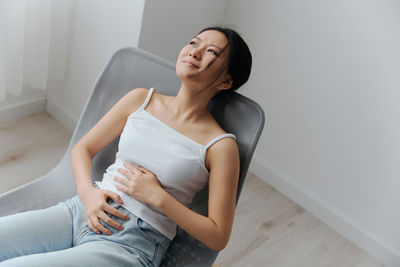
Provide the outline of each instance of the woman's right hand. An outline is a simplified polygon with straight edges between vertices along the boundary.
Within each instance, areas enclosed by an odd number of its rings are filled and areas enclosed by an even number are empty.
[[[110,235],[111,231],[106,228],[100,223],[99,219],[100,219],[111,226],[119,230],[123,230],[123,226],[112,219],[105,213],[105,211],[113,215],[125,220],[129,220],[129,216],[123,213],[106,202],[108,197],[121,204],[123,203],[120,197],[117,193],[107,190],[106,190],[93,187],[86,190],[85,193],[80,195],[79,198],[80,198],[85,210],[89,228],[94,232],[98,233],[102,232]]]

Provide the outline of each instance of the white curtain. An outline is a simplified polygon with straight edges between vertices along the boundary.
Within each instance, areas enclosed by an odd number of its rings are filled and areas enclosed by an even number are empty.
[[[47,90],[49,51],[50,21],[51,7],[51,0],[0,0],[0,102],[4,101],[6,91],[14,95],[18,95],[22,94],[24,83],[36,89]]]

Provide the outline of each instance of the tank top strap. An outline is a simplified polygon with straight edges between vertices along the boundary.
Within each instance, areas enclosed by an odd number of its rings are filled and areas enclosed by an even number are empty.
[[[223,134],[214,138],[210,141],[208,143],[205,147],[205,151],[206,150],[213,144],[223,138],[227,137],[231,137],[236,140],[236,136],[234,134],[230,133],[227,133]]]
[[[152,88],[150,88],[146,98],[144,102],[140,108],[140,109],[144,109],[147,105],[150,100],[151,97],[154,90],[153,86]]]

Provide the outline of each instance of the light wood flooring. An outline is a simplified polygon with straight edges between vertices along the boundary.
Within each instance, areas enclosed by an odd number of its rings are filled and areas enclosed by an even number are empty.
[[[249,172],[244,185],[236,211],[235,219],[230,241],[227,247],[219,253],[214,266],[227,267],[259,266],[264,267],[374,267],[383,266],[382,264],[302,208],[291,201],[279,192]],[[0,125],[0,194],[41,176],[53,168],[62,157],[69,143],[72,134],[52,117],[46,113],[40,113]]]

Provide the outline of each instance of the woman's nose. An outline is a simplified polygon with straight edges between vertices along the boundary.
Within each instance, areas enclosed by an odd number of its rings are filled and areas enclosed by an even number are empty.
[[[190,56],[194,57],[198,60],[202,59],[201,58],[201,53],[199,49],[194,49],[190,52]]]

